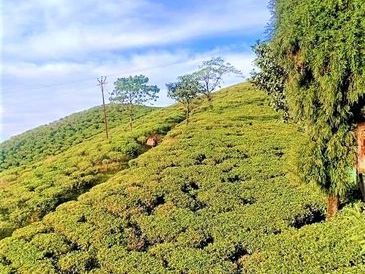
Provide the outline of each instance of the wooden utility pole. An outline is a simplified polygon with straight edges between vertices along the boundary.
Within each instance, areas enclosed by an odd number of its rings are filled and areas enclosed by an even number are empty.
[[[101,76],[101,77],[97,79],[98,83],[98,84],[101,88],[102,97],[103,107],[104,116],[105,130],[107,139],[109,138],[108,129],[108,124],[106,110],[104,95],[104,86],[106,83],[106,76]]]

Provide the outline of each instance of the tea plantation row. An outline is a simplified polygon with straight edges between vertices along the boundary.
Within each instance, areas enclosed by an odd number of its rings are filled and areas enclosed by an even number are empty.
[[[267,105],[267,97],[247,84],[241,84],[221,91],[214,95],[213,108],[203,105],[193,114],[190,125],[181,124],[170,131],[161,144],[129,162],[129,168],[118,173],[73,201],[65,203],[39,221],[15,231],[12,236],[0,241],[0,273],[242,273],[329,273],[359,273],[363,266],[360,241],[354,237],[359,233],[352,228],[361,226],[364,222],[363,214],[354,215],[346,210],[331,222],[324,222],[324,198],[316,186],[300,183],[296,180],[294,164],[296,154],[302,150],[302,137],[295,127],[281,122],[276,114]],[[154,120],[144,125],[144,129],[157,127]]]

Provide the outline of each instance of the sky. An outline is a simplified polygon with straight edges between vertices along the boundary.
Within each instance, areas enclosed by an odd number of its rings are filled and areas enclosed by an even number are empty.
[[[221,56],[242,71],[244,76],[248,77],[253,68],[253,54],[251,48],[257,40],[265,38],[265,29],[270,17],[266,1],[261,0],[97,0],[5,0],[0,4],[1,16],[1,78],[0,111],[1,119],[0,142],[31,128],[56,120],[72,113],[102,104],[100,89],[97,85],[97,77],[103,75],[107,76],[106,92],[112,92],[114,81],[119,77],[140,74],[148,76],[151,84],[156,84],[161,88],[160,97],[155,106],[166,106],[173,103],[166,95],[165,83],[174,81],[178,75],[193,72],[203,60]],[[224,86],[243,81],[242,78],[230,76],[224,80]]]

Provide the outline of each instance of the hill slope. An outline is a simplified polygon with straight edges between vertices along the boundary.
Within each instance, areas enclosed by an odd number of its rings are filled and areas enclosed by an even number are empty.
[[[152,111],[146,109],[140,110],[148,113],[135,120],[134,130],[129,130],[127,119],[122,119],[119,125],[110,130],[110,139],[106,140],[104,133],[99,133],[68,149],[54,156],[46,157],[40,161],[0,172],[0,239],[7,236],[15,229],[39,220],[61,203],[74,199],[79,195],[85,192],[95,185],[103,182],[113,174],[122,169],[128,167],[128,161],[136,157],[148,149],[145,143],[149,135],[154,134],[164,135],[177,123],[183,119],[183,114],[173,106],[172,108]]]
[[[277,115],[267,105],[267,97],[247,84],[243,84],[223,90],[214,95],[213,110],[204,105],[194,113],[189,125],[181,124],[170,131],[161,144],[129,162],[130,168],[123,170],[79,197],[77,201],[64,203],[40,221],[15,231],[12,236],[0,241],[0,273],[215,273],[325,273],[333,271],[340,273],[360,273],[362,266],[361,245],[350,236],[355,233],[349,229],[363,223],[363,217],[356,218],[346,210],[331,222],[323,222],[323,197],[315,186],[295,183],[288,174],[291,169],[294,150],[301,149],[301,136],[294,127],[280,122]]]
[[[105,130],[102,109],[101,106],[77,113],[71,115],[47,125],[41,126],[23,133],[1,143],[0,144],[0,171],[10,168],[32,163],[41,160],[46,156],[58,154],[66,150],[71,146],[79,143]],[[108,114],[109,127],[112,128],[120,124],[127,123],[128,116],[120,110],[120,106],[112,104],[107,106]],[[140,117],[156,108],[137,106],[136,118]]]

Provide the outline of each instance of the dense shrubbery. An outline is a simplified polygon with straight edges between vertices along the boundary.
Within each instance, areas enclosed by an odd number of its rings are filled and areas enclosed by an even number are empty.
[[[145,143],[149,135],[157,133],[164,136],[170,128],[184,119],[184,114],[173,108],[163,110],[157,110],[136,120],[136,128],[131,131],[127,129],[128,119],[122,124],[113,128],[110,132],[112,139],[106,140],[103,132],[57,155],[35,163],[7,170],[0,173],[1,182],[0,187],[0,238],[8,236],[14,229],[39,220],[61,203],[74,199],[95,185],[103,182],[114,173],[128,166],[127,162],[147,150]]]
[[[269,95],[272,107],[277,111],[283,115],[284,120],[289,120],[289,110],[287,104],[284,86],[286,80],[287,74],[283,67],[279,65],[279,61],[272,49],[270,42],[260,42],[255,45],[253,49],[256,55],[255,64],[259,69],[252,72],[252,78],[251,80],[255,86],[264,91]]]
[[[316,186],[299,184],[296,180],[294,159],[303,148],[303,137],[293,126],[280,122],[279,115],[266,106],[268,101],[262,93],[245,84],[224,90],[214,95],[214,107],[207,110],[207,104],[196,110],[189,125],[181,124],[170,131],[159,146],[130,161],[128,168],[110,177],[105,183],[97,185],[74,201],[64,203],[40,221],[14,231],[13,235],[0,241],[0,273],[96,273],[310,273],[362,273],[364,258],[361,248],[362,236],[365,219],[362,213],[346,210],[330,222],[324,222],[324,197]],[[169,115],[164,125],[184,119],[168,108],[153,117],[146,125],[136,128],[135,136],[142,136],[146,128],[165,128],[159,134],[166,133],[170,127],[156,126],[156,121]],[[135,139],[139,144],[145,137]],[[118,149],[125,147],[130,143],[124,143]]]
[[[283,86],[283,92],[278,92],[274,90],[273,94],[284,95],[290,117],[304,127],[308,136],[307,150],[303,153],[305,157],[300,166],[303,181],[317,182],[328,195],[328,218],[336,213],[339,203],[339,198],[345,197],[349,189],[354,188],[356,184],[353,178],[353,169],[356,164],[356,155],[354,130],[356,123],[365,121],[365,117],[363,112],[365,103],[365,2],[361,0],[326,1],[320,0],[295,1],[291,0],[275,0],[274,5],[274,22],[272,38],[266,45],[267,53],[264,46],[258,50],[258,63],[262,70],[258,78],[260,84],[264,83],[263,87],[274,88],[279,79],[279,87]],[[286,73],[284,78],[277,77],[276,70],[268,70],[268,64],[272,64]]]
[[[320,269],[322,263],[324,270],[346,269],[351,265],[360,268],[360,258],[356,253],[359,247],[354,241],[349,247],[343,237],[353,221],[337,219],[344,227],[324,223],[308,226],[304,224],[323,221],[324,198],[315,186],[298,184],[286,176],[290,165],[292,148],[302,149],[302,136],[291,126],[280,122],[279,116],[267,107],[266,96],[247,85],[241,85],[216,93],[214,101],[214,108],[207,111],[205,104],[193,114],[190,124],[177,126],[165,137],[161,145],[130,161],[130,168],[115,175],[106,182],[97,186],[74,201],[65,203],[54,212],[45,216],[43,220],[15,231],[13,236],[0,241],[0,261],[5,273],[15,270],[22,273],[134,273],[237,273],[246,271],[250,273],[272,273],[269,269],[278,269],[266,254],[277,253],[278,262],[291,260],[290,253],[280,253],[295,248],[291,238],[308,240],[297,252],[297,257],[306,256],[304,261],[293,259],[291,263],[299,269],[305,268],[304,263],[312,262],[310,269]],[[313,252],[320,252],[338,263],[324,259],[316,260],[319,254]],[[323,239],[322,246],[311,247],[317,239]],[[337,254],[328,253],[331,248],[336,248]],[[256,259],[260,264],[255,268]]]
[[[349,212],[345,211],[342,215],[330,222],[323,223],[305,227],[300,230],[292,230],[274,237],[269,237],[260,248],[260,250],[248,258],[245,263],[245,268],[248,273],[364,273],[365,268],[364,261],[364,251],[357,239],[357,235],[362,232],[365,225],[365,220],[363,212],[357,217]]]
[[[104,130],[104,124],[102,111],[101,107],[96,107],[85,111],[71,115],[48,125],[42,126],[14,137],[0,144],[0,171],[10,168],[32,163],[41,160],[50,155],[55,155],[66,150],[71,146],[80,143]],[[112,104],[107,106],[108,110],[108,121],[111,128],[125,123],[129,119],[127,114],[121,111],[120,106]],[[136,118],[140,117],[154,109],[152,108],[138,106],[136,110]]]

